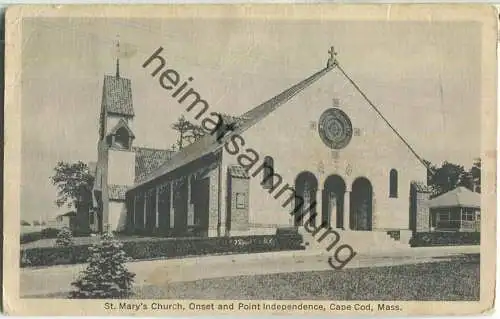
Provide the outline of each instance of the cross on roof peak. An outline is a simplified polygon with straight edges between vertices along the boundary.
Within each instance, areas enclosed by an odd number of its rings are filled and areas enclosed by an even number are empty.
[[[337,53],[334,46],[331,46],[328,52],[330,56],[329,57],[327,64],[327,67],[334,67],[337,63],[337,58],[336,60]]]
[[[120,48],[120,37],[118,33],[116,37],[117,38],[116,43],[116,77],[118,78],[120,77],[119,66]]]

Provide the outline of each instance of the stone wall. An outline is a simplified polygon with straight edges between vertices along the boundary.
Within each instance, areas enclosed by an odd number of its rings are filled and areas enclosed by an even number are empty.
[[[427,192],[415,191],[415,196],[416,196],[415,200],[416,218],[416,232],[425,232],[430,231],[430,211],[427,205],[427,201],[429,200],[430,193]]]
[[[229,226],[230,232],[237,231],[245,231],[249,230],[249,179],[245,178],[240,178],[230,177],[230,198],[229,202],[230,208],[230,224]]]

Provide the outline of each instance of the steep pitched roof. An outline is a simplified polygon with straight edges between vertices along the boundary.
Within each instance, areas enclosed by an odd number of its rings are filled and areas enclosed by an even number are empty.
[[[131,83],[130,79],[115,76],[105,75],[104,78],[102,103],[108,113],[112,113],[117,114],[128,116],[134,116],[132,97]]]
[[[466,188],[461,186],[439,196],[434,198],[428,202],[429,208],[452,207],[463,207],[480,208],[480,193],[473,192]]]
[[[233,131],[226,134],[222,139],[218,140],[216,134],[208,134],[176,153],[169,162],[142,178],[136,181],[135,187],[141,185],[170,172],[207,154],[215,151],[224,145],[225,141],[234,135],[242,133],[260,121],[301,91],[316,81],[328,72],[332,70],[335,66],[329,65],[265,102],[250,110],[241,116],[236,118],[238,122]],[[232,123],[223,123],[227,125]],[[224,122],[224,115],[222,117]]]
[[[109,185],[108,186],[108,193],[109,199],[114,200],[125,200],[125,194],[128,189],[128,186],[124,185],[121,185],[111,184]]]
[[[156,169],[170,160],[175,152],[171,150],[165,150],[148,148],[140,147],[134,147],[132,149],[135,153],[135,182],[149,173]]]

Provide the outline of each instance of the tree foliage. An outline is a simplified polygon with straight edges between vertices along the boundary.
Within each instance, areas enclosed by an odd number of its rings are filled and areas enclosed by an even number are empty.
[[[192,143],[205,135],[204,131],[202,127],[198,125],[193,124],[187,120],[182,116],[176,121],[178,122],[173,123],[171,127],[178,132],[179,135],[177,141],[176,146],[178,150],[180,150],[187,145]]]
[[[61,247],[65,247],[72,246],[74,243],[72,231],[67,227],[63,227],[59,232],[57,235],[56,244],[57,246]]]
[[[131,290],[135,274],[128,271],[125,264],[129,259],[123,249],[123,244],[113,238],[112,233],[104,233],[101,239],[101,242],[90,247],[90,255],[87,268],[81,273],[79,278],[71,285],[77,288],[70,293],[70,298],[77,298],[88,299],[93,298],[97,299],[114,298],[125,298],[131,295]]]
[[[21,226],[30,226],[32,225],[28,222],[24,220],[21,220]]]
[[[430,162],[426,161],[429,165],[430,169],[433,173],[428,175],[428,184],[434,188],[436,196],[447,192],[460,186],[466,187],[472,191],[480,192],[481,159],[477,158],[470,169],[466,170],[464,166],[445,161],[440,167],[433,165]]]
[[[88,166],[81,161],[74,163],[67,163],[59,161],[54,169],[55,171],[54,175],[50,178],[52,182],[57,188],[58,192],[56,201],[55,202],[58,207],[61,207],[65,205],[69,208],[73,207],[76,208],[83,204],[91,204],[92,198],[91,194],[94,180],[93,176],[90,174]]]

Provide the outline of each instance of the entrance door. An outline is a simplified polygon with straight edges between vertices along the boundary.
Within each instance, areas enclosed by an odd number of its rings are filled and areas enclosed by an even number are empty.
[[[295,182],[295,187],[296,193],[300,198],[300,200],[296,200],[292,208],[295,212],[294,221],[294,226],[299,226],[303,225],[305,221],[311,219],[311,215],[316,214],[316,207],[317,201],[316,197],[318,188],[318,183],[316,178],[314,174],[310,172],[304,171],[297,175]],[[312,225],[316,225],[316,216],[313,216],[311,223]]]
[[[369,180],[365,178],[358,178],[353,182],[352,186],[352,190],[350,198],[350,205],[351,209],[350,214],[350,228],[353,230],[372,230],[372,207],[373,193],[372,186]]]
[[[343,228],[344,201],[344,196],[346,187],[344,181],[341,176],[335,175],[330,175],[325,179],[323,191],[322,196],[322,224],[325,226],[335,228]]]

